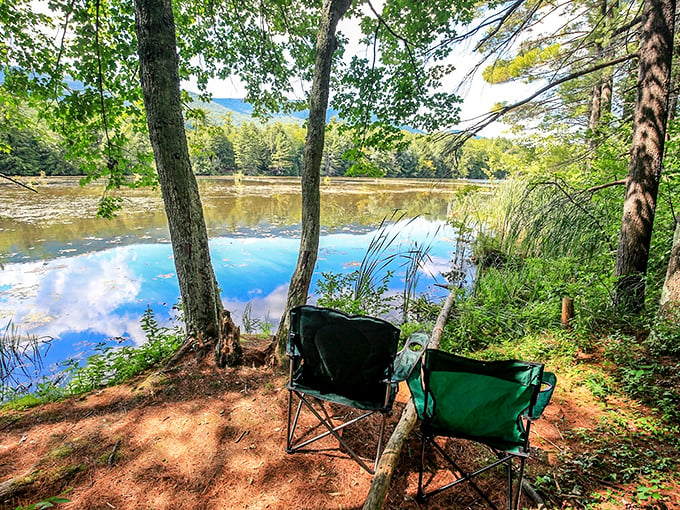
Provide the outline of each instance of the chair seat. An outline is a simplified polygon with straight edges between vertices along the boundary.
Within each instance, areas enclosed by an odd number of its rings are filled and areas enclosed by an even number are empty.
[[[323,391],[300,384],[288,383],[285,388],[292,391],[298,391],[312,397],[320,399],[329,402],[338,404],[363,410],[370,410],[386,412],[390,410],[397,393],[397,384],[392,384],[390,388],[390,395],[387,405],[385,405],[385,384],[375,389],[379,391],[374,391],[376,398],[357,399],[330,392]]]

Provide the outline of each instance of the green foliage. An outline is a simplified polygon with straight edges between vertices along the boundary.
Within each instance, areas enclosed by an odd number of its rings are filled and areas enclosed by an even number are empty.
[[[543,48],[538,48],[522,49],[513,59],[498,60],[491,66],[485,68],[482,74],[483,78],[489,83],[495,84],[507,82],[527,75],[528,71],[552,61],[556,59],[560,56],[561,50],[560,44],[556,43]]]
[[[183,339],[179,331],[172,331],[168,328],[159,326],[151,309],[148,307],[141,319],[141,326],[146,335],[146,342],[137,347],[127,346],[114,349],[110,346],[103,344],[96,348],[99,352],[88,359],[85,366],[79,368],[76,364],[71,367],[72,373],[65,391],[71,394],[78,394],[102,387],[122,382],[134,376],[168,358],[181,346]]]
[[[606,340],[607,355],[616,365],[616,375],[626,393],[659,410],[662,416],[671,422],[676,422],[680,417],[680,370],[677,361],[677,357],[659,355],[659,339],[652,335],[643,342],[639,342],[639,337],[628,334],[613,334]]]
[[[386,273],[377,283],[373,282],[369,285],[361,283],[363,279],[359,270],[343,274],[328,272],[322,273],[315,291],[319,296],[318,305],[326,307],[338,309],[350,314],[362,314],[376,316],[384,315],[394,309],[395,297],[387,295],[388,287],[392,276],[391,272]],[[358,296],[356,290],[360,285],[363,290]]]
[[[52,496],[35,503],[27,505],[21,505],[14,510],[42,510],[50,508],[53,508],[57,505],[66,504],[72,501],[64,497],[72,489],[67,489],[58,496]]]
[[[448,324],[442,343],[445,349],[455,352],[475,351],[497,345],[508,344],[549,332],[559,332],[561,328],[561,301],[564,296],[576,297],[579,313],[574,326],[579,336],[585,339],[590,337],[591,320],[601,325],[602,316],[598,313],[602,306],[596,303],[607,303],[609,299],[608,282],[599,282],[599,267],[582,267],[575,259],[567,258],[557,259],[527,258],[495,267],[491,266],[481,271],[475,284],[474,293],[461,301],[454,310],[455,318]]]
[[[0,143],[8,148],[7,152],[0,151],[0,173],[5,175],[26,176],[51,175],[76,175],[80,173],[76,167],[65,160],[63,149],[55,143],[49,143],[36,131],[11,129],[5,132],[0,132]]]

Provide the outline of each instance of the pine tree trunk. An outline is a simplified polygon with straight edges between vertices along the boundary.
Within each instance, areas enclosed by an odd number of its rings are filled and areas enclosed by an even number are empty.
[[[646,0],[639,55],[639,74],[630,165],[616,262],[614,300],[624,311],[635,313],[640,311],[644,304],[645,282],[659,183],[662,167],[669,98],[674,26],[675,0]]]
[[[600,124],[604,122],[608,125],[610,115],[611,115],[613,91],[613,69],[609,68],[603,71],[603,76],[601,82],[601,109]],[[618,7],[618,0],[608,2],[604,0],[601,6],[603,16],[607,19],[606,26],[608,31],[612,31],[612,21],[614,18],[614,12]],[[610,53],[611,40],[604,50],[604,53]]]
[[[676,221],[676,226],[673,241],[673,245],[670,256],[665,280],[659,304],[661,316],[666,315],[673,310],[680,311],[680,222]]]
[[[332,58],[337,45],[335,34],[338,22],[351,6],[352,0],[324,0],[317,38],[315,66],[311,94],[306,142],[303,151],[303,159],[301,183],[302,191],[302,226],[301,239],[297,264],[291,280],[285,309],[275,337],[277,358],[281,362],[285,362],[285,347],[289,326],[289,313],[292,308],[306,303],[318,252],[320,225],[320,169],[324,146],[325,122],[329,96]]]
[[[175,28],[171,0],[135,0],[135,18],[140,64],[140,75],[150,139],[154,153],[160,185],[168,222],[188,339],[198,339],[207,345],[218,340],[222,304],[210,257],[207,232],[197,183],[191,168],[181,107]]]

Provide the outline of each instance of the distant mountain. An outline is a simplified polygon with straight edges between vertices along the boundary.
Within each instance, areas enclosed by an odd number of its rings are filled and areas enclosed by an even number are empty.
[[[240,98],[214,98],[208,103],[197,101],[197,95],[193,93],[189,93],[195,100],[194,106],[202,108],[208,112],[209,118],[218,124],[222,122],[225,114],[230,112],[234,125],[239,125],[244,122],[251,121],[259,123],[263,122],[253,116],[253,106]],[[272,114],[270,122],[277,122],[302,124],[308,117],[308,110],[304,110],[296,112]],[[333,117],[339,117],[337,110],[329,109],[326,117],[328,122]]]

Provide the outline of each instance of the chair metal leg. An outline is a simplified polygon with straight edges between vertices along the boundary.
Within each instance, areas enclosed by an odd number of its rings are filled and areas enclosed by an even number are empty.
[[[424,469],[425,455],[426,443],[428,439],[426,435],[422,433],[421,444],[421,455],[419,468],[418,487],[416,498],[417,501],[424,502],[426,498],[425,493],[423,489],[423,473]]]
[[[512,461],[506,464],[507,473],[508,495],[507,493],[508,502],[507,504],[508,510],[514,510],[513,501],[514,501],[513,492],[513,486],[512,482],[513,478],[512,471]]]
[[[510,510],[518,510],[522,491],[523,476],[526,462],[526,457],[522,457],[520,460],[519,472],[516,492],[515,493],[515,497],[512,506]]]
[[[292,411],[292,400],[293,392],[292,389],[289,393],[288,413],[287,434],[287,440],[286,453],[292,453],[296,450],[293,446],[293,439],[294,435],[297,425],[302,405],[302,399],[299,400],[297,408],[294,419],[291,420]],[[293,422],[291,427],[291,421]]]
[[[381,412],[381,422],[376,453],[373,470],[375,472],[377,469],[379,460],[381,456],[383,439],[386,423],[386,413]]]
[[[367,411],[358,417],[334,427],[330,422],[330,416],[321,402],[320,402],[323,413],[328,420],[327,422],[309,401],[302,395],[296,391],[292,390],[299,399],[299,402],[292,429],[289,424],[289,445],[287,448],[287,453],[293,453],[318,440],[331,435],[337,439],[351,457],[363,468],[373,475],[375,471],[368,466],[364,461],[346,442],[338,432],[344,428],[357,422],[373,414],[376,411]],[[316,417],[318,421],[328,429],[327,431],[303,442],[293,445],[293,437],[302,404]],[[289,412],[293,409],[289,401]]]
[[[497,452],[499,459],[471,473],[466,473],[445,451],[436,441],[434,437],[423,435],[419,470],[418,487],[416,500],[422,502],[428,498],[464,482],[469,482],[472,487],[492,509],[498,510],[498,506],[494,504],[475,482],[473,478],[495,467],[505,463],[508,469],[507,476],[508,488],[507,510],[517,510],[519,507],[526,457],[521,455],[514,455],[502,452]],[[460,475],[456,480],[426,493],[423,485],[426,445],[427,441],[431,442],[433,447]],[[516,489],[513,483],[512,465],[515,457],[519,457],[520,463]]]

